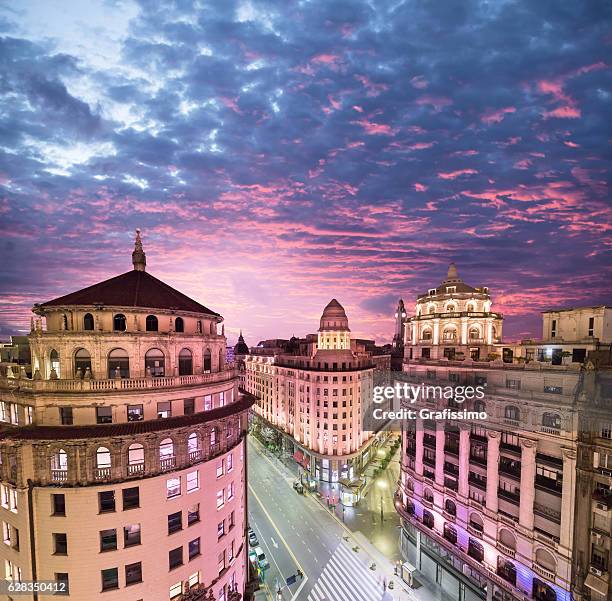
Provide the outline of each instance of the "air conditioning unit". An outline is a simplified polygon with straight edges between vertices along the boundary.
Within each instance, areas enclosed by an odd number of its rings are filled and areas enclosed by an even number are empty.
[[[590,566],[590,572],[597,576],[601,576],[603,575],[602,571],[597,568],[593,566]]]

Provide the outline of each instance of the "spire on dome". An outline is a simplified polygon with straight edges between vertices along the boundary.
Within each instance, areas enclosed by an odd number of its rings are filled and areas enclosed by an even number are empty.
[[[146,255],[143,249],[142,241],[140,235],[141,230],[136,228],[136,233],[135,246],[134,250],[132,254],[132,261],[135,271],[145,271],[146,265]]]

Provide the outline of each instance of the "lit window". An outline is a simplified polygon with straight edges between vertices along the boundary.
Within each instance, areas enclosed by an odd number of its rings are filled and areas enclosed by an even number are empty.
[[[217,478],[218,478],[222,477],[224,473],[223,466],[223,460],[220,460],[218,463],[216,470],[216,474]]]
[[[171,586],[169,590],[169,595],[170,599],[173,599],[177,597],[182,594],[182,582],[178,582]]]
[[[186,479],[186,483],[187,493],[195,491],[199,489],[199,473],[196,469],[195,471],[187,473]]]
[[[181,481],[180,476],[176,478],[171,478],[167,480],[167,499],[175,497],[180,496],[181,492]]]

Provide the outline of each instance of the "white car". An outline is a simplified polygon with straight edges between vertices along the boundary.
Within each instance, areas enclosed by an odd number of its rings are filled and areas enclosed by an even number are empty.
[[[256,552],[258,562],[261,568],[265,569],[269,569],[270,565],[262,548],[260,547],[256,547],[255,550],[255,554]]]

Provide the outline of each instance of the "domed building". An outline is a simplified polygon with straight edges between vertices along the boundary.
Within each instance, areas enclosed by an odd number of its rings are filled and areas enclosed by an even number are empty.
[[[140,236],[137,232],[132,271],[35,306],[31,337],[33,378],[0,379],[0,394],[13,419],[0,426],[1,520],[12,544],[0,547],[0,556],[10,580],[54,580],[75,600],[94,599],[101,593],[110,601],[189,599],[209,589],[217,601],[234,601],[244,592],[247,564],[245,540],[245,441],[247,414],[253,397],[239,393],[235,371],[225,364],[225,338],[220,315],[149,274]]]
[[[250,352],[249,348],[245,341],[241,330],[240,333],[237,344],[234,347],[234,355],[235,357],[248,355]]]
[[[309,335],[303,344],[294,344],[295,352],[275,352],[270,355],[252,355],[246,358],[246,389],[258,397],[254,409],[263,426],[276,430],[282,447],[303,466],[308,476],[315,480],[334,482],[356,478],[369,458],[370,446],[375,439],[372,432],[363,431],[361,409],[372,397],[374,365],[371,354],[357,351],[357,345],[351,343],[349,323],[345,310],[336,299],[332,299],[323,310],[315,343]]]

